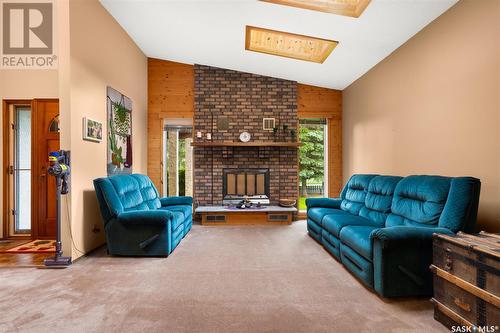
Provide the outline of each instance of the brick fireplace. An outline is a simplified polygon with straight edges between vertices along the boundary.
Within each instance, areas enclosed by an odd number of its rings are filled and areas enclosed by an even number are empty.
[[[297,100],[297,82],[200,65],[194,65],[195,80],[194,89],[194,121],[195,143],[216,143],[239,142],[240,133],[247,130],[252,136],[250,142],[259,146],[194,146],[194,198],[197,205],[222,205],[224,197],[224,170],[235,169],[268,169],[269,200],[271,204],[277,204],[280,199],[298,199],[298,147],[276,146],[269,145],[265,143],[280,142],[286,143],[296,141],[291,129],[298,131]],[[275,126],[280,129],[275,135],[272,130],[263,130],[263,118],[275,118]],[[201,132],[202,138],[196,137],[196,132]],[[211,133],[211,139],[207,139],[207,133]],[[283,130],[283,124],[289,129]]]

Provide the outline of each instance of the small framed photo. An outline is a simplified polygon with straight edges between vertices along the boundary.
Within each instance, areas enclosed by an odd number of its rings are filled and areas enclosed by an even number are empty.
[[[83,121],[83,139],[85,140],[97,142],[101,142],[102,140],[103,132],[103,128],[102,123],[91,119],[84,116]]]

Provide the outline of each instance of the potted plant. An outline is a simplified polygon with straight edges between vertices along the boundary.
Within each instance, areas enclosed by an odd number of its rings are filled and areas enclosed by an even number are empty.
[[[287,141],[287,137],[288,131],[289,126],[287,124],[283,124],[282,126],[283,130],[284,141]]]
[[[278,130],[278,127],[274,126],[272,130],[273,130],[274,141],[276,141],[277,134]]]
[[[110,147],[112,154],[112,164],[119,168],[126,162],[124,156],[122,156],[123,152],[123,147],[119,146],[118,140],[122,140],[123,144],[127,144],[128,133],[130,126],[130,113],[122,104],[117,102],[113,102],[113,111],[114,116],[110,117],[109,123],[110,131],[109,137]]]

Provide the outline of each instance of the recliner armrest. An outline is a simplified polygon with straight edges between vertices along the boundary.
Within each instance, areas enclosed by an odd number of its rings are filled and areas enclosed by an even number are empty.
[[[432,235],[436,233],[453,234],[449,229],[436,227],[436,228],[404,226],[395,226],[374,230],[370,236],[373,246],[374,288],[378,294],[384,297],[417,296],[432,295],[432,275],[429,267],[432,261],[433,239]]]
[[[164,210],[144,210],[142,211],[134,211],[124,212],[118,215],[117,222],[127,225],[154,225],[158,226],[167,225],[173,217],[173,215],[170,211]]]
[[[192,205],[193,203],[193,198],[189,196],[175,196],[173,197],[168,197],[160,198],[160,202],[162,207],[164,207],[174,205]]]
[[[308,198],[307,197],[306,202],[307,209],[314,207],[333,208],[340,209],[341,204],[342,200],[341,198]]]
[[[449,234],[454,234],[449,229],[437,227],[435,228],[403,226],[393,226],[374,230],[370,236],[371,239],[380,241],[383,248],[403,246],[407,246],[411,243],[415,244],[418,243],[425,244],[432,243],[432,236],[434,233]]]

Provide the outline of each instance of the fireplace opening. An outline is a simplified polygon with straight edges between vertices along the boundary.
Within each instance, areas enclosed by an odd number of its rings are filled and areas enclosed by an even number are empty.
[[[269,192],[269,169],[253,168],[233,168],[231,169],[223,169],[223,204],[228,205],[237,204],[245,198],[246,198],[251,202],[257,204],[270,205]]]

